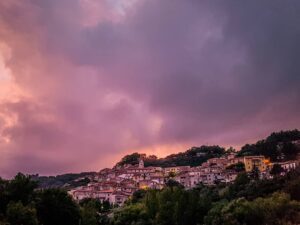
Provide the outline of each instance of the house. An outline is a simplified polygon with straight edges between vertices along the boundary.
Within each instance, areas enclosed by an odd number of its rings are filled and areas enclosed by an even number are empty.
[[[132,195],[121,191],[114,191],[110,196],[108,200],[109,200],[110,203],[114,205],[118,205],[120,206],[124,204],[127,199],[130,199],[128,198]]]
[[[229,158],[227,161],[227,166],[226,164],[227,167],[231,165],[233,165],[239,163],[244,163],[244,157],[235,157],[233,158]]]
[[[138,184],[138,188],[141,189],[162,189],[164,185],[154,180],[142,180],[144,181],[140,181]]]
[[[189,172],[182,171],[184,172],[181,172],[174,177],[174,180],[181,184],[182,185],[187,188],[190,188],[191,184]]]
[[[263,156],[245,156],[244,159],[245,168],[246,172],[250,172],[255,168],[256,168],[261,172],[262,172],[266,171],[267,167],[267,165],[265,163],[265,157]]]
[[[298,162],[296,161],[287,161],[285,162],[280,162],[276,164],[278,164],[287,172],[296,168],[298,164]]]
[[[176,174],[181,172],[188,171],[190,170],[190,166],[178,166],[176,167],[168,167],[164,168],[164,172],[165,174],[174,173]]]

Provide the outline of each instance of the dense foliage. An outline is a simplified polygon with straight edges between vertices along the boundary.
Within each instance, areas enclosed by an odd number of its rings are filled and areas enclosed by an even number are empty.
[[[182,166],[199,166],[204,162],[211,158],[223,156],[233,151],[232,148],[225,151],[225,149],[219,146],[203,146],[199,147],[194,147],[184,152],[169,155],[164,158],[158,158],[153,155],[147,156],[144,154],[137,153],[133,153],[129,155],[124,156],[120,162],[118,162],[116,166],[122,166],[126,164],[130,164],[133,165],[138,164],[140,158],[144,158],[145,166],[157,166],[161,167]],[[238,152],[238,156],[257,155],[263,155],[272,160],[273,161],[277,161],[295,159],[298,153],[300,153],[300,149],[299,145],[294,144],[293,141],[300,140],[300,131],[296,130],[275,132],[263,140],[261,140],[254,144],[247,144],[242,147],[240,152]],[[240,167],[235,169],[241,169]]]
[[[0,224],[3,225],[69,225],[75,225],[79,224],[84,225],[96,225],[107,224],[108,222],[106,214],[110,208],[110,204],[106,202],[102,203],[96,200],[86,200],[80,204],[76,203],[66,191],[61,189],[52,189],[38,190],[36,181],[33,181],[30,176],[26,176],[20,173],[15,176],[15,178],[9,181],[0,178]]]
[[[238,154],[239,156],[254,155],[264,155],[272,161],[276,161],[289,160],[295,159],[300,152],[300,146],[292,142],[300,139],[300,131],[296,130],[291,131],[282,131],[273,133],[264,140],[261,140],[254,144],[247,144],[243,146]]]

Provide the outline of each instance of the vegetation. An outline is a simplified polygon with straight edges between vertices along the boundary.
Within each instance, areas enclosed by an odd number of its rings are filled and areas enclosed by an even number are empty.
[[[11,181],[4,180],[0,178],[0,224],[4,225],[72,225],[82,224],[83,225],[99,225],[108,223],[107,217],[107,213],[110,206],[108,202],[101,203],[95,200],[86,200],[79,204],[74,201],[67,193],[64,189],[50,189],[40,190],[36,189],[37,185],[36,181],[33,181],[30,176],[26,176],[20,173],[19,173]]]
[[[54,176],[45,176],[33,175],[32,174],[31,179],[37,182],[40,188],[63,188],[70,189],[76,187],[85,185],[89,183],[91,181],[86,177],[96,174],[95,172],[84,172],[77,174],[73,173],[60,175]]]
[[[184,166],[199,166],[204,162],[211,158],[220,157],[230,153],[235,153],[234,149],[230,148],[226,150],[219,146],[202,146],[200,147],[193,147],[187,151],[176,154],[172,154],[164,158],[158,158],[154,155],[148,156],[145,154],[133,153],[122,158],[122,160],[115,165],[118,166],[122,166],[126,164],[134,165],[138,164],[140,157],[144,159],[145,166],[157,166],[161,167]],[[238,156],[257,155],[263,155],[265,156],[273,161],[279,161],[286,160],[295,159],[298,153],[300,153],[300,147],[292,142],[300,139],[300,131],[296,130],[286,131],[274,132],[264,140],[260,140],[255,144],[248,144],[244,145],[238,153]],[[233,169],[241,169],[243,168],[237,167]]]
[[[243,146],[237,156],[258,155],[263,155],[268,158],[272,161],[280,161],[291,160],[295,159],[300,152],[300,148],[299,145],[294,144],[293,141],[300,140],[300,131],[296,130],[290,131],[282,131],[275,133],[273,133],[268,137],[264,140],[260,140],[255,144],[247,144]]]
[[[241,172],[245,171],[245,167],[244,163],[240,162],[239,163],[233,164],[227,167],[226,169],[231,170],[233,170],[237,172]]]

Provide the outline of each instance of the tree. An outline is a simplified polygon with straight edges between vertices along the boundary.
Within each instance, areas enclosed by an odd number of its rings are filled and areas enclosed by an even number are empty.
[[[168,177],[173,178],[176,176],[176,173],[172,171],[171,170],[168,174]]]
[[[250,178],[255,179],[253,180],[258,180],[259,179],[260,171],[259,170],[255,165],[252,170],[249,174]]]
[[[271,197],[265,198],[258,198],[253,201],[248,201],[243,198],[236,199],[228,203],[224,202],[217,203],[214,208],[211,209],[205,219],[205,224],[212,224],[216,225],[227,224],[255,225],[272,224],[276,225],[283,224],[299,224],[300,220],[299,214],[300,206],[300,202],[291,201],[288,195],[281,193],[274,193]]]
[[[286,160],[292,160],[296,159],[298,154],[300,151],[299,147],[298,147],[294,144],[290,142],[284,142],[282,146],[282,149],[281,150],[284,155]]]
[[[300,179],[299,177],[294,180],[291,180],[287,185],[285,188],[285,192],[289,194],[290,194],[291,198],[291,199],[295,200],[300,201]]]
[[[8,187],[8,181],[4,180],[1,177],[0,180],[0,215],[5,213],[8,202],[9,204],[9,199],[7,185]]]
[[[8,205],[6,214],[8,222],[11,224],[9,225],[36,225],[39,223],[38,222],[35,209],[28,206],[24,206],[21,202],[17,202],[17,203],[12,202],[8,204]]]
[[[233,184],[229,186],[228,195],[229,195],[228,198],[231,199],[237,196],[241,196],[245,190],[246,186],[249,184],[250,180],[246,172],[245,172],[238,174],[238,175]]]
[[[175,187],[184,188],[184,186],[178,182],[172,179],[170,179],[166,182],[166,186],[168,187],[172,187],[170,188]]]
[[[174,188],[165,188],[158,196],[158,212],[156,216],[156,220],[155,224],[160,225],[173,225],[175,224],[174,217],[174,207],[176,202],[175,202],[173,190],[177,190]]]
[[[283,172],[284,172],[284,170],[281,166],[280,164],[274,164],[270,172],[271,175],[278,176]]]
[[[136,204],[127,206],[126,206],[120,210],[116,211],[115,210],[113,221],[112,219],[112,224],[115,225],[149,225],[151,224],[145,208],[143,204],[139,203]]]
[[[289,160],[290,159],[294,159],[300,151],[300,149],[291,142],[300,139],[300,131],[296,130],[292,130],[290,131],[282,131],[275,133],[273,133],[268,137],[264,140],[259,141],[254,144],[247,144],[242,147],[237,156],[256,155],[263,155],[266,157],[271,159],[271,161],[278,161],[282,159],[282,152],[285,160]]]
[[[238,163],[234,164],[233,164],[227,167],[226,168],[226,169],[231,170],[233,170],[239,173],[240,172],[244,172],[245,170],[245,164],[241,162]]]
[[[158,191],[154,190],[150,190],[146,193],[145,197],[144,202],[146,209],[147,214],[148,214],[150,219],[154,220],[158,211],[158,201],[157,197],[159,193]]]
[[[38,196],[37,205],[37,213],[39,221],[44,225],[75,225],[79,223],[80,215],[79,207],[65,191],[58,189],[46,189],[48,190],[41,191]]]
[[[234,149],[231,145],[226,151],[227,154],[235,154],[236,153],[236,149]]]
[[[108,201],[105,201],[101,202],[100,200],[94,199],[84,199],[80,201],[81,211],[81,225],[104,225],[108,224],[108,219],[107,214],[109,210],[111,207]]]
[[[204,224],[207,225],[223,225],[223,218],[220,216],[223,208],[225,208],[223,207],[229,203],[225,200],[226,201],[221,201],[214,204],[214,205],[209,211],[205,217],[204,220]]]
[[[140,190],[135,191],[132,196],[131,202],[134,203],[141,201],[145,196],[146,195],[146,191],[142,189],[138,189]]]
[[[121,160],[121,161],[117,163],[117,166],[122,166],[126,164],[128,164],[135,165],[139,163],[140,158],[142,158],[146,155],[144,154],[140,154],[136,152],[137,153],[133,153],[129,155],[124,156]]]
[[[30,177],[25,175],[21,173],[18,173],[14,178],[14,179],[9,182],[7,187],[8,195],[9,199],[16,202],[19,201],[20,201],[25,205],[26,205],[32,200],[34,193],[35,188],[37,188],[37,184],[36,182],[31,180]]]
[[[98,225],[98,213],[97,204],[96,202],[92,200],[83,205],[83,206],[81,210],[81,225]]]

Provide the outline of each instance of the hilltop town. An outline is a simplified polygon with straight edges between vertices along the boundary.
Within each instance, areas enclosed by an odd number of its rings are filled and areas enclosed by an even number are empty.
[[[300,164],[299,150],[300,148],[300,139],[294,140],[296,138],[286,140],[286,133],[280,135],[275,134],[268,137],[263,143],[270,146],[269,142],[275,144],[277,154],[269,155],[271,148],[267,152],[263,146],[262,153],[266,152],[269,154],[256,154],[246,155],[249,153],[249,145],[246,145],[240,152],[236,152],[229,149],[217,157],[211,157],[199,165],[163,166],[149,166],[144,162],[149,162],[149,158],[144,154],[133,154],[136,158],[130,163],[126,163],[126,159],[131,157],[124,157],[122,161],[112,168],[106,168],[96,173],[89,174],[78,179],[79,183],[81,179],[87,179],[91,181],[86,184],[69,189],[69,193],[77,202],[87,198],[92,198],[107,201],[114,205],[123,205],[137,190],[154,189],[161,189],[171,184],[181,185],[186,189],[191,189],[201,185],[211,186],[224,183],[227,184],[234,182],[240,172],[246,173],[250,176],[260,179],[271,179],[275,176],[281,176],[294,169]],[[191,157],[194,159],[199,158],[204,159],[207,152],[199,151]],[[254,149],[262,145],[262,140],[256,144]],[[287,142],[289,145],[289,150],[284,149]],[[297,150],[291,153],[290,149]],[[281,135],[282,139],[277,137]],[[247,154],[243,155],[246,151]]]

